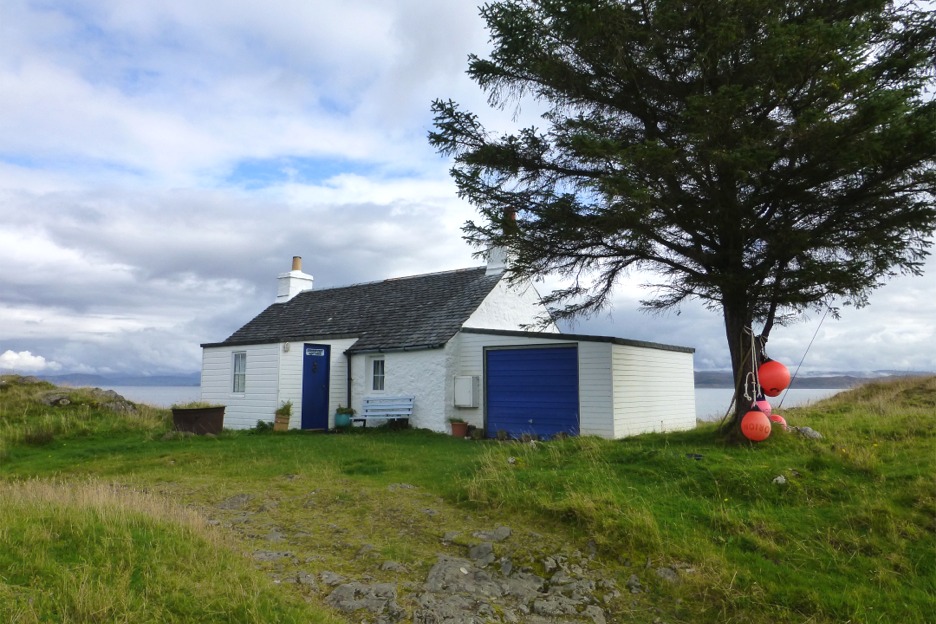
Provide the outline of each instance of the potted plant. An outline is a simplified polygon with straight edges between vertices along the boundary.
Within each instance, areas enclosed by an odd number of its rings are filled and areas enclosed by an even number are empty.
[[[286,431],[289,429],[289,425],[291,414],[292,402],[289,400],[283,402],[281,406],[275,410],[274,429],[275,432]]]
[[[339,404],[339,405],[335,412],[334,424],[336,428],[342,429],[350,427],[351,423],[351,417],[356,413],[354,409],[350,407],[344,407]]]
[[[203,402],[194,402],[186,404],[176,405],[171,406],[174,430],[194,433],[199,435],[208,434],[216,435],[222,432],[225,405],[215,405]]]
[[[448,419],[451,427],[452,435],[455,437],[459,437],[463,438],[467,436],[468,428],[468,423],[464,419],[456,417]]]

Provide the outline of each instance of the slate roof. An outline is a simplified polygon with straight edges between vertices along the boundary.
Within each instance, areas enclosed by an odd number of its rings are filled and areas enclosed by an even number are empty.
[[[305,291],[286,302],[273,304],[221,343],[207,344],[202,346],[222,346],[333,339],[355,337],[359,338],[348,351],[359,352],[442,347],[460,328],[500,280],[501,275],[485,276],[485,267],[420,275],[342,287]]]

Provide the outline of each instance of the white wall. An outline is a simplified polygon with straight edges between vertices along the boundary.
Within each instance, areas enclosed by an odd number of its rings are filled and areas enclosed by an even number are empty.
[[[278,401],[277,385],[279,361],[278,354],[279,344],[230,347],[218,347],[204,348],[201,384],[201,400],[211,403],[225,405],[224,427],[231,429],[253,428],[259,420],[272,420]],[[240,394],[233,393],[233,356],[234,352],[246,352],[246,393]]]
[[[258,420],[273,422],[275,410],[289,399],[293,403],[290,428],[301,428],[303,352],[304,342],[292,342],[286,350],[282,343],[231,347],[212,347],[203,349],[201,393],[202,401],[226,405],[224,427],[231,429],[255,428]],[[314,342],[330,345],[329,427],[333,426],[334,413],[338,406],[347,404],[347,360],[343,353],[354,343],[355,339]],[[246,390],[244,394],[233,394],[233,352],[247,352]]]
[[[464,327],[489,329],[522,330],[540,320],[539,315],[546,313],[539,296],[532,284],[519,284],[512,287],[508,285],[506,279],[502,279],[464,324]],[[558,332],[554,324],[550,323],[543,331]]]
[[[695,427],[695,406],[692,353],[594,341],[555,338],[458,333],[443,349],[385,353],[385,389],[381,394],[369,390],[368,354],[354,354],[352,362],[352,406],[360,412],[363,398],[379,394],[416,396],[411,426],[445,432],[449,430],[447,419],[456,415],[478,427],[484,427],[483,395],[479,408],[454,408],[453,403],[454,375],[484,376],[484,347],[578,344],[580,423],[580,434],[617,438],[648,432],[687,429]],[[252,428],[259,420],[272,421],[275,409],[285,400],[293,401],[292,428],[301,426],[303,343],[298,342],[285,351],[282,344],[205,348],[203,352],[202,397],[204,401],[226,405],[225,424],[227,428]],[[347,360],[344,353],[355,339],[315,342],[331,346],[329,405],[330,420],[339,404],[347,404]],[[233,352],[247,352],[246,394],[232,393]]]
[[[613,409],[613,401],[611,343],[605,342],[592,342],[580,341],[578,345],[579,375],[580,435],[594,435],[606,438],[615,438],[615,433],[612,417]]]
[[[396,396],[411,395],[416,397],[410,423],[412,427],[442,432],[448,431],[445,405],[452,403],[450,383],[446,380],[451,374],[454,347],[451,341],[445,348],[404,352],[390,352],[382,354],[355,354],[352,363],[352,406],[356,411],[361,412],[364,397],[376,396]],[[368,366],[369,356],[381,355],[385,362],[385,388],[381,393],[371,390]]]
[[[696,426],[693,363],[693,353],[653,349],[613,344],[612,355],[614,375],[614,417],[615,437],[623,437],[643,433],[692,429]]]
[[[693,361],[692,353],[645,347],[616,344],[610,341],[492,335],[463,332],[456,337],[458,347],[454,374],[483,376],[484,347],[522,347],[536,345],[554,345],[576,343],[578,347],[580,426],[580,435],[595,435],[611,439],[655,431],[668,431],[693,428],[695,424]],[[480,407],[475,409],[450,409],[476,427],[484,427],[483,399]]]

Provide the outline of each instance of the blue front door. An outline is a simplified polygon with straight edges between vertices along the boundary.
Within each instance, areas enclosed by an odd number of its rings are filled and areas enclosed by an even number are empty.
[[[306,429],[327,429],[329,424],[328,414],[329,394],[329,382],[330,346],[326,345],[304,344],[303,360],[302,407],[301,422],[301,428]]]

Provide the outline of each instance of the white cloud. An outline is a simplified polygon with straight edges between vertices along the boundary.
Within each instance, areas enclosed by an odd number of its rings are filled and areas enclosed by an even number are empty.
[[[48,361],[42,356],[38,355],[34,355],[29,351],[16,352],[8,350],[0,355],[0,371],[9,371],[15,373],[34,373],[61,370],[61,365],[53,361]]]
[[[521,112],[488,110],[484,95],[465,75],[467,54],[490,48],[475,0],[276,0],[266,3],[243,0],[213,2],[120,0],[4,0],[0,34],[0,221],[0,342],[13,355],[43,353],[47,364],[71,371],[155,374],[199,369],[199,343],[222,340],[274,300],[276,275],[288,268],[291,255],[301,255],[318,288],[477,264],[459,229],[476,211],[457,197],[446,162],[426,143],[432,98],[450,98],[479,115],[493,132],[533,122],[539,107],[526,101]],[[936,292],[936,261],[924,278],[895,280],[873,295],[868,309],[844,311],[843,320],[824,323],[805,366],[936,369],[933,353],[935,319],[928,293]],[[641,279],[623,280],[610,314],[582,321],[573,330],[693,346],[700,369],[728,366],[720,315],[691,304],[678,315],[648,316],[637,312]],[[816,320],[775,330],[769,346],[774,356],[797,361],[815,330]]]
[[[19,3],[11,13],[18,26],[11,35],[6,63],[0,60],[0,89],[8,95],[1,104],[0,142],[24,159],[74,171],[75,176],[90,173],[137,187],[154,183],[186,186],[224,177],[241,159],[295,155],[355,159],[411,168],[438,161],[425,142],[431,98],[452,95],[452,82],[480,101],[481,97],[462,74],[465,56],[483,36],[474,2],[372,2],[356,2],[198,3],[78,2],[60,6],[51,2],[38,9]]]

